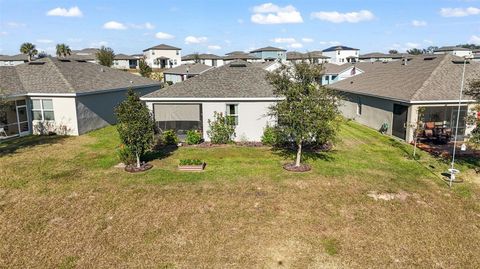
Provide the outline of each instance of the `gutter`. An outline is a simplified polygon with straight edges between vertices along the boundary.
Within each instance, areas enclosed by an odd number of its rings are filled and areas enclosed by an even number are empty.
[[[129,87],[121,88],[109,89],[93,91],[88,92],[68,93],[28,93],[20,96],[37,96],[56,97],[75,97],[80,96],[97,94],[113,92],[120,91],[124,91],[130,89],[134,89],[145,88],[159,86],[162,84],[150,84],[148,85],[142,85]]]
[[[277,101],[284,100],[284,98],[282,97],[260,97],[256,98],[248,97],[244,97],[234,98],[236,97],[222,98],[215,97],[211,98],[206,98],[186,97],[141,97],[140,99],[144,101],[190,101],[194,102],[203,101]]]

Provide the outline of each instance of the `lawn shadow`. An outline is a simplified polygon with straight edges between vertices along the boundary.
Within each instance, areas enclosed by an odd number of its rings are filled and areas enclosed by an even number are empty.
[[[46,136],[48,135],[29,135],[29,136],[14,138],[2,141],[0,141],[0,157],[15,153],[19,150],[28,148],[40,145],[50,144],[54,144],[58,143],[68,137],[66,136],[52,135]]]
[[[322,151],[305,148],[302,152],[302,161],[317,161],[315,160],[329,161],[329,162],[334,160],[334,158],[329,154],[328,153],[333,151]],[[294,160],[296,156],[297,151],[294,147],[290,146],[274,146],[276,147],[272,147],[272,152],[276,155],[286,159]]]
[[[151,151],[148,152],[144,154],[144,160],[148,162],[151,161],[158,159],[163,159],[168,157],[172,155],[174,151],[178,150],[178,146],[174,145],[168,145],[166,146],[160,147],[156,147]]]

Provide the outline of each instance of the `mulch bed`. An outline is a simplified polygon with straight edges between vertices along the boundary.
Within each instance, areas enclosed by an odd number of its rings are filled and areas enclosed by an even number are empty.
[[[295,172],[306,172],[311,170],[311,166],[307,164],[301,164],[299,167],[295,166],[295,163],[287,163],[283,165],[283,168],[288,171]]]
[[[206,148],[211,148],[224,147],[229,145],[233,145],[245,147],[263,147],[264,145],[260,142],[236,142],[228,144],[214,144],[210,142],[203,142],[203,143],[195,145],[193,145],[183,144],[183,146],[191,147]]]
[[[142,163],[140,167],[138,168],[137,169],[136,165],[128,165],[125,167],[125,171],[132,173],[134,173],[143,172],[148,170],[152,168],[153,166],[152,164],[148,163]]]

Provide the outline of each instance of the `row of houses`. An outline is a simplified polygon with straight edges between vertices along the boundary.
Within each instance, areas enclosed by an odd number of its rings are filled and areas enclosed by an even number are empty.
[[[200,130],[207,141],[208,120],[213,118],[214,112],[222,112],[235,118],[237,140],[259,141],[266,126],[275,122],[267,116],[268,108],[281,98],[273,94],[273,89],[266,79],[266,74],[281,66],[280,61],[247,61],[250,59],[237,59],[238,52],[221,66],[215,67],[200,63],[190,63],[173,68],[184,75],[176,84],[162,88],[158,82],[118,70],[97,65],[86,60],[59,59],[50,57],[9,67],[0,67],[0,86],[9,100],[8,113],[0,119],[0,137],[3,130],[7,137],[52,131],[63,134],[78,135],[115,122],[113,109],[123,99],[128,88],[134,88],[151,110],[157,126],[161,130],[173,130],[180,136],[192,129]],[[375,129],[383,128],[385,133],[408,141],[413,140],[413,127],[417,121],[428,122],[441,129],[454,133],[459,100],[458,94],[462,76],[462,65],[466,64],[466,81],[480,78],[480,63],[462,58],[449,53],[403,57],[399,60],[381,61],[355,61],[342,64],[321,63],[325,69],[322,84],[339,91],[343,97],[341,109],[343,115]],[[459,133],[461,138],[466,138],[474,127],[467,123],[465,117],[474,111],[474,100],[465,95],[461,100]],[[418,108],[425,108],[422,120],[418,116]],[[312,60],[308,54],[303,60]],[[165,70],[164,74],[167,78],[170,74]]]

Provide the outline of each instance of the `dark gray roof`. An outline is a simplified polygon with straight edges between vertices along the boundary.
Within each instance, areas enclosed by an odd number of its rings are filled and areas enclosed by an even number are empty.
[[[198,59],[221,59],[221,57],[217,55],[213,54],[191,54],[181,57],[182,61],[195,60],[198,56]]]
[[[164,74],[173,74],[184,75],[188,74],[197,75],[202,73],[208,70],[214,68],[200,63],[196,63],[194,64],[183,64],[179,66],[163,71]],[[188,68],[188,73],[187,71]]]
[[[443,46],[445,47],[441,47],[435,50],[434,52],[442,52],[455,51],[453,50],[458,51],[471,51],[471,49],[463,48],[464,47],[452,46]]]
[[[4,88],[11,94],[34,93],[58,94],[73,93],[86,93],[98,91],[128,88],[133,87],[153,86],[160,85],[157,81],[131,74],[127,72],[106,67],[92,63],[58,59],[47,57],[28,63],[22,64],[12,67],[0,67],[0,73],[4,74],[8,73],[8,76],[0,76],[0,87]]]
[[[225,54],[225,55],[240,54],[244,54],[247,52],[241,51],[233,51],[231,52]]]
[[[28,55],[24,54],[18,54],[16,55],[11,55],[13,56],[7,55],[0,55],[0,61],[28,61]]]
[[[300,52],[294,51],[290,51],[286,53],[286,59],[289,60],[301,60],[306,59],[306,55]]]
[[[245,53],[232,53],[234,54],[230,54],[223,57],[223,60],[256,60],[261,59],[251,54]]]
[[[323,50],[323,52],[327,52],[341,50],[358,50],[358,49],[345,46],[333,46],[329,48]]]
[[[370,53],[364,54],[359,56],[359,59],[363,59],[380,58],[386,58],[399,59],[405,56],[403,55],[405,54],[389,54],[377,52],[372,52],[374,53]]]
[[[116,54],[114,58],[116,60],[138,60],[138,58],[136,58],[136,57],[124,54]]]
[[[366,95],[372,95],[387,99],[399,100],[407,102],[414,101],[434,101],[457,100],[461,84],[463,63],[462,58],[457,57],[447,54],[442,55],[414,56],[405,66],[402,61],[394,61],[386,63],[362,63],[362,65],[355,64],[365,72],[332,84],[329,87],[342,91]],[[466,81],[480,77],[480,63],[471,62],[466,67]]]
[[[270,46],[261,48],[251,51],[251,53],[266,51],[287,51],[284,49],[278,48]]]
[[[181,50],[181,48],[176,47],[164,44],[159,44],[159,45],[148,48],[143,50],[143,51],[154,50]]]
[[[248,98],[271,97],[276,97],[273,93],[273,87],[266,79],[267,72],[264,68],[268,65],[261,63],[249,63],[242,61],[236,61],[229,64],[216,68],[190,79],[156,91],[145,96],[147,98],[233,98]]]

